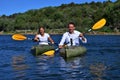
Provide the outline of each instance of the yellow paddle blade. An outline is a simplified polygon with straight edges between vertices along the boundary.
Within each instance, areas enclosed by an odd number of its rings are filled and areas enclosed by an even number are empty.
[[[53,50],[49,50],[51,51],[48,51],[42,54],[49,56],[54,56],[55,51]]]
[[[92,29],[95,30],[102,28],[106,23],[106,18],[105,20],[104,18],[100,20],[93,25]]]
[[[19,34],[14,34],[12,37],[12,39],[17,40],[24,40],[28,38],[23,35]]]

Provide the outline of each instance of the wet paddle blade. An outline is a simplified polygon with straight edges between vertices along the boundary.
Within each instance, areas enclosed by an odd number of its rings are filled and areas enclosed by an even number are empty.
[[[43,54],[47,56],[54,56],[55,51],[53,50],[49,50],[51,51],[48,51],[44,53]]]
[[[17,40],[26,40],[28,38],[23,35],[19,34],[14,34],[12,37],[12,39]]]
[[[106,23],[106,18],[105,20],[104,18],[100,20],[93,25],[92,29],[95,30],[102,28]]]

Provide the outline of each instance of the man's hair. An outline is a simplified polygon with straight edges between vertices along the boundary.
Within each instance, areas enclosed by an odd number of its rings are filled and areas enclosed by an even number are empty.
[[[75,23],[73,22],[69,22],[67,26],[69,27],[70,23],[71,24],[75,26]]]

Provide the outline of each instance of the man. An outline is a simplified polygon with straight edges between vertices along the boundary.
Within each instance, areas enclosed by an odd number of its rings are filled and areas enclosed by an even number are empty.
[[[59,48],[63,48],[64,46],[65,43],[67,46],[79,46],[79,38],[83,43],[87,43],[87,39],[84,37],[82,33],[76,30],[75,29],[75,24],[72,22],[71,21],[68,25],[68,32],[65,32],[63,35],[59,45]]]

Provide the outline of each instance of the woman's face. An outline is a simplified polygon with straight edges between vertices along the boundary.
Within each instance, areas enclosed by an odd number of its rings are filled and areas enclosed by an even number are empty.
[[[69,32],[72,33],[74,32],[75,28],[76,27],[72,24],[69,24],[68,27]]]
[[[40,28],[39,31],[42,36],[44,33],[44,28]]]

